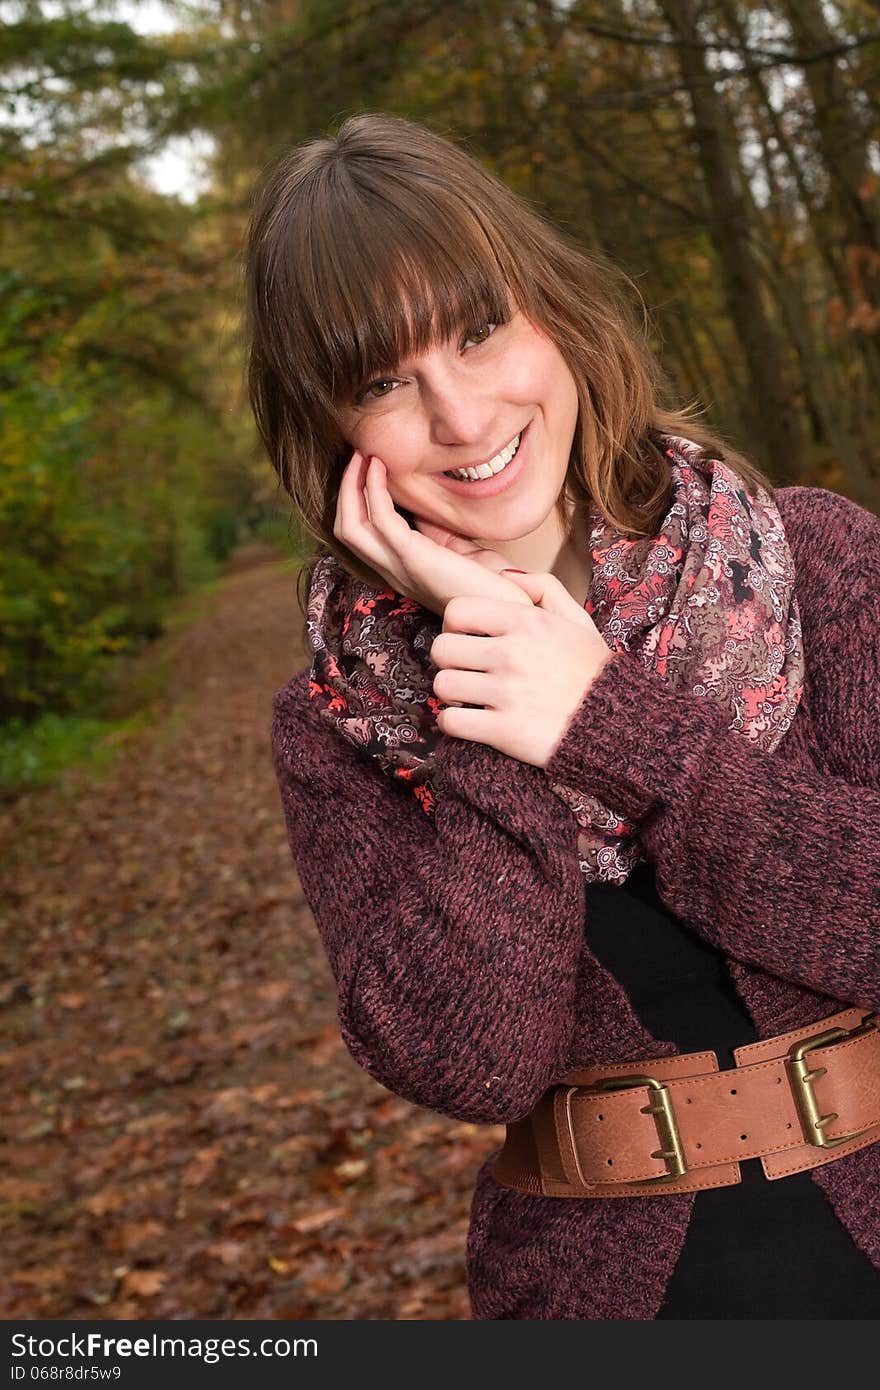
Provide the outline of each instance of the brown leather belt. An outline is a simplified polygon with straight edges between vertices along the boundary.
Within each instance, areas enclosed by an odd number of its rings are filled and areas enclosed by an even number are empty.
[[[850,1007],[823,1021],[734,1050],[735,1068],[720,1070],[716,1054],[711,1051],[578,1069],[547,1091],[530,1115],[508,1125],[506,1140],[491,1169],[497,1183],[531,1194],[568,1197],[646,1196],[738,1184],[741,1160],[759,1156],[767,1179],[776,1179],[832,1161],[880,1140],[880,1014]]]

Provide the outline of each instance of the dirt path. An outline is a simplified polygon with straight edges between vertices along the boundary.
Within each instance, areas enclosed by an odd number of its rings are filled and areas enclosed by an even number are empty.
[[[273,691],[304,664],[293,569],[277,562],[233,568],[201,617],[171,640],[172,678],[163,722],[124,747],[112,773],[101,782],[73,775],[62,788],[26,796],[0,810],[0,860],[4,865],[4,962],[0,976],[0,1060],[2,1091],[0,1316],[4,1318],[247,1318],[464,1319],[469,1313],[464,1281],[464,1246],[469,1198],[478,1164],[504,1131],[457,1124],[394,1098],[357,1068],[338,1039],[333,981],[290,858],[267,742]]]

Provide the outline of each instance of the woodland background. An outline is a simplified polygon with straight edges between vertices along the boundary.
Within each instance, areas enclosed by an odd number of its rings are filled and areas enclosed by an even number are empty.
[[[302,542],[256,443],[241,382],[241,251],[254,182],[274,154],[364,108],[396,111],[459,139],[560,226],[622,262],[653,313],[652,343],[683,400],[701,400],[709,420],[780,483],[821,484],[880,512],[880,4],[875,0],[504,0],[196,0],[162,5],[164,31],[146,34],[133,5],[0,0],[0,844],[4,865],[0,1048],[5,1126],[0,1159],[3,1317],[468,1317],[462,1262],[468,1198],[476,1165],[500,1135],[443,1120],[394,1099],[356,1069],[337,1041],[332,983],[289,860],[266,746],[270,693],[307,659],[296,646],[295,573]],[[150,156],[191,143],[203,153],[201,174],[184,198],[157,192],[148,177]]]

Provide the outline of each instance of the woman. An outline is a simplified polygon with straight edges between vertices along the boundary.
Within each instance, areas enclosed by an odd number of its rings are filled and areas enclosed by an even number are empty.
[[[659,398],[666,388],[628,303],[626,276],[571,243],[456,145],[398,117],[366,113],[286,155],[263,183],[253,215],[247,261],[251,401],[271,461],[321,552],[303,574],[311,664],[275,697],[273,751],[293,856],[337,981],[341,1032],[354,1059],[392,1092],[456,1119],[508,1125],[507,1142],[479,1170],[466,1253],[474,1318],[863,1317],[880,1312],[880,1030],[880,893],[880,522],[863,508],[822,488],[773,486],[750,462]]]

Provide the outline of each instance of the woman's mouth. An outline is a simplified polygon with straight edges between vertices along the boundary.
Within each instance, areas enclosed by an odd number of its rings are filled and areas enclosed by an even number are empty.
[[[524,465],[524,450],[529,427],[528,425],[488,463],[475,470],[450,470],[434,475],[447,487],[456,492],[476,497],[486,497],[493,496],[508,488],[520,474]]]

